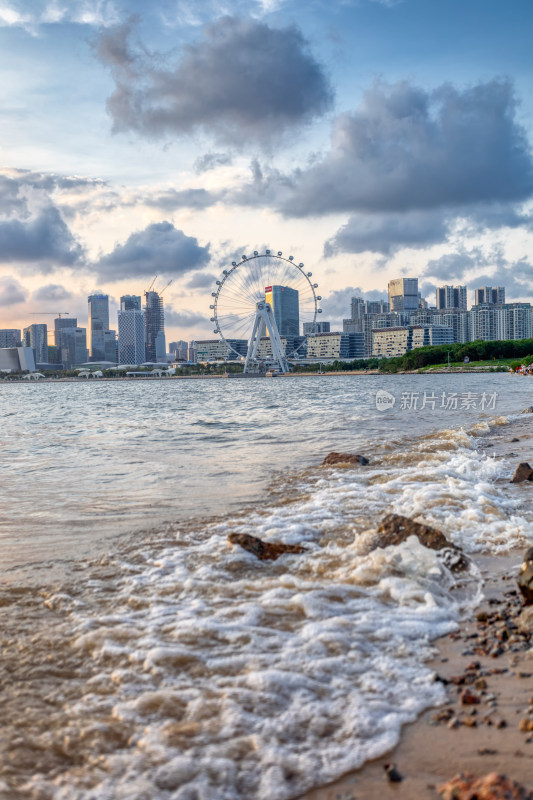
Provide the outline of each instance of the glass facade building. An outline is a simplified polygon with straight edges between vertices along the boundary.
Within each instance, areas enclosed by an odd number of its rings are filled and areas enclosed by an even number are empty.
[[[274,317],[280,336],[299,336],[299,292],[289,287],[278,285],[274,285],[265,287],[265,300],[271,305]]]
[[[101,361],[105,360],[105,331],[109,331],[109,298],[107,294],[93,294],[88,297],[88,335],[89,355],[90,361]]]

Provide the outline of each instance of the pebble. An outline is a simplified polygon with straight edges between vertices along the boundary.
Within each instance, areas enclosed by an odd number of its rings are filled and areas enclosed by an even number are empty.
[[[383,765],[387,778],[391,782],[395,783],[403,781],[403,777],[399,771],[394,763],[388,763]]]

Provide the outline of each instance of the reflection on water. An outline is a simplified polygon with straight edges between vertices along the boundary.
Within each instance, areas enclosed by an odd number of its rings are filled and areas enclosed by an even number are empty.
[[[236,509],[245,502],[264,502],[264,489],[277,471],[286,475],[316,463],[331,449],[358,450],[379,454],[407,436],[439,428],[469,424],[476,412],[472,410],[400,410],[401,392],[498,391],[498,409],[502,414],[528,403],[527,381],[514,379],[511,399],[509,375],[449,376],[376,376],[255,380],[181,380],[154,382],[62,383],[35,386],[0,384],[1,451],[0,480],[2,566],[8,567],[91,551],[95,544],[119,533],[157,527],[162,521],[209,516]],[[375,407],[376,390],[385,388],[399,399],[394,409],[380,414]]]

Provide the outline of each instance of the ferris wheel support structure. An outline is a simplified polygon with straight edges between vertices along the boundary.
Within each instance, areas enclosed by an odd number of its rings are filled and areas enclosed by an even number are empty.
[[[292,255],[284,257],[281,251],[267,249],[263,254],[255,250],[251,256],[243,255],[240,262],[232,261],[231,266],[224,270],[212,294],[211,314],[210,320],[215,324],[213,332],[220,336],[226,347],[226,357],[244,362],[244,372],[262,374],[268,364],[274,364],[283,373],[289,372],[289,359],[296,359],[306,352],[308,338],[317,332],[316,318],[323,310],[317,306],[322,297],[315,292],[319,285],[311,281],[312,273],[304,270],[304,263],[297,263]],[[279,300],[274,298],[274,290],[279,294],[287,289],[292,291],[288,300],[290,308],[283,319],[281,308],[275,310],[282,320],[280,328],[273,313]],[[304,328],[303,336],[300,332],[301,324]],[[270,340],[270,356],[268,343],[266,339]]]
[[[249,364],[255,360],[260,340],[266,330],[269,333],[273,356],[279,366],[280,371],[283,373],[289,372],[288,362],[283,347],[272,309],[269,303],[263,302],[258,302],[256,314],[244,367],[244,373],[248,372]]]

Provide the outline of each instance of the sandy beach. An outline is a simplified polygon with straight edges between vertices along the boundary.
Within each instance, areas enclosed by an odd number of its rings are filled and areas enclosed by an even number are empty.
[[[306,793],[301,800],[386,800],[391,797],[406,800],[437,800],[440,786],[459,773],[469,773],[479,778],[493,771],[503,774],[533,791],[533,610],[524,626],[522,598],[517,589],[516,579],[526,546],[498,556],[473,556],[483,576],[483,601],[471,618],[463,621],[458,631],[435,641],[437,652],[430,666],[435,669],[436,680],[442,679],[446,685],[447,700],[441,707],[428,710],[415,722],[404,729],[400,742],[392,752],[366,764],[359,770],[326,787]],[[501,427],[480,441],[480,447],[490,449],[495,458],[511,458],[512,465],[533,460],[533,414],[527,414],[510,425]],[[509,492],[523,492],[530,502],[533,485],[527,483],[509,484]],[[403,779],[397,782],[389,782],[384,766],[393,763]]]

